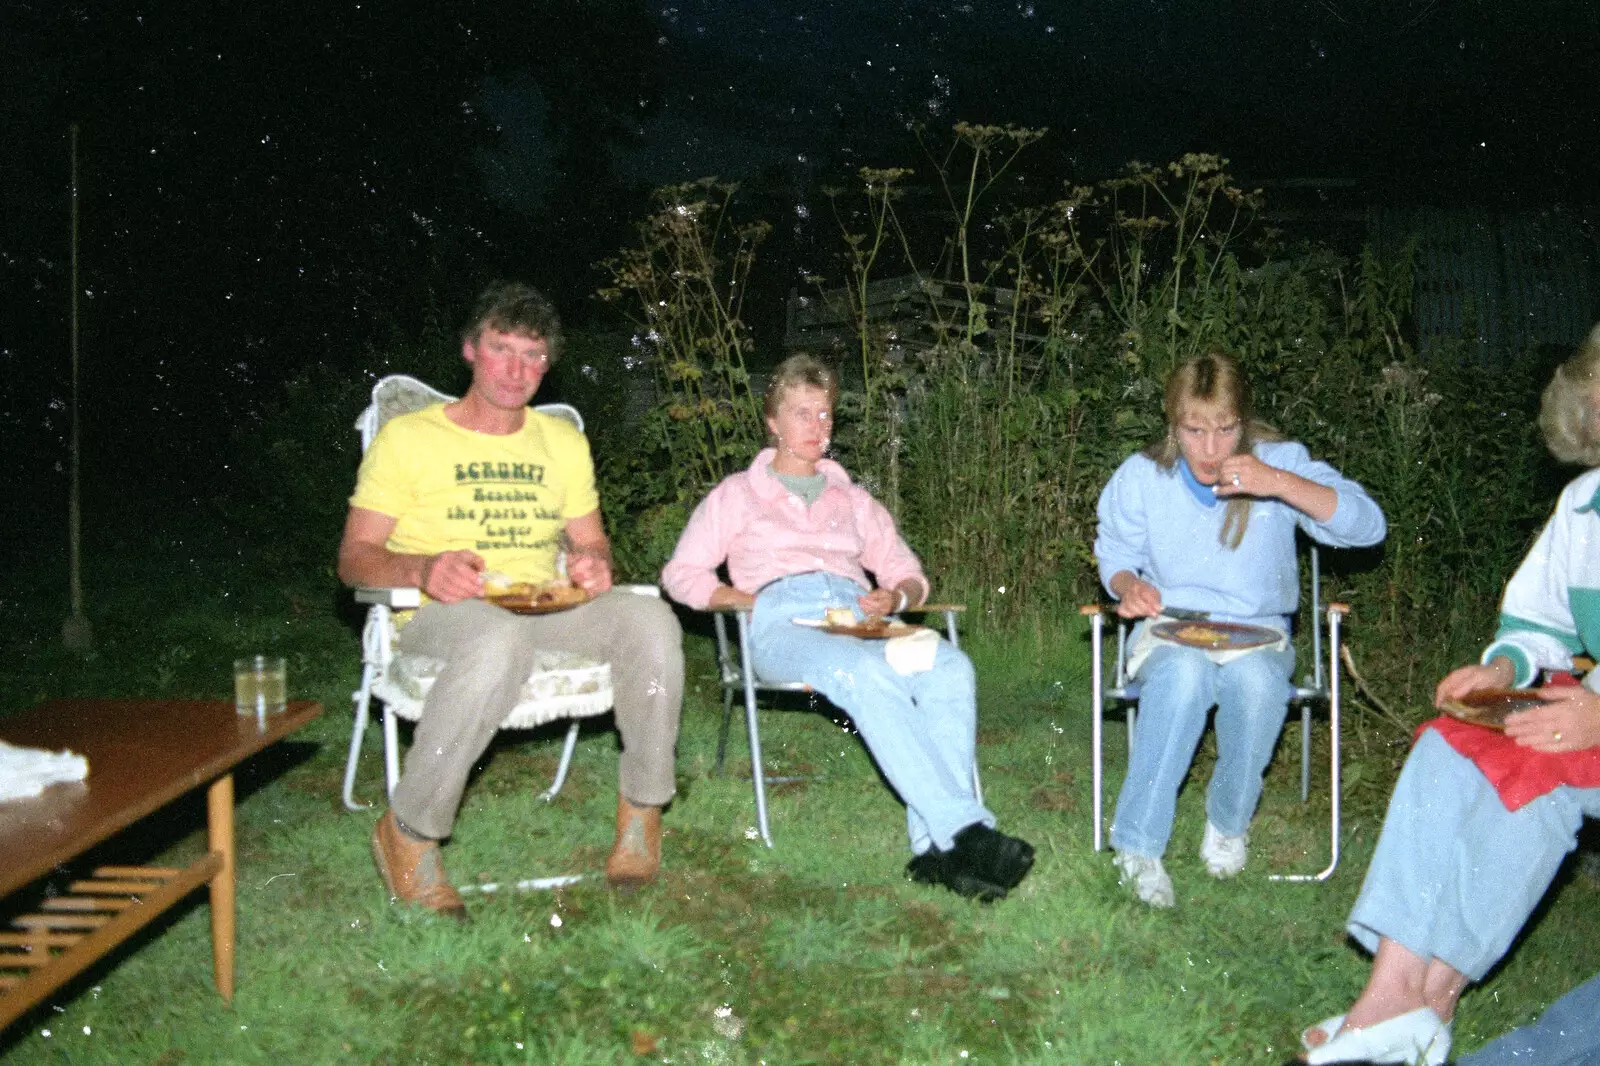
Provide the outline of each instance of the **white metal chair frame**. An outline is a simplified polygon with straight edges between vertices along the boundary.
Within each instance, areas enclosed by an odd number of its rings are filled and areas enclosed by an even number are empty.
[[[1301,802],[1309,799],[1311,763],[1311,710],[1314,703],[1325,702],[1329,708],[1330,752],[1330,862],[1326,868],[1315,874],[1268,875],[1273,881],[1323,881],[1333,874],[1340,858],[1340,676],[1338,668],[1341,624],[1350,607],[1342,603],[1328,603],[1325,613],[1328,636],[1328,659],[1324,662],[1319,552],[1313,543],[1310,550],[1313,669],[1294,690],[1290,702],[1300,705],[1301,743]],[[1103,718],[1106,707],[1115,702],[1124,706],[1130,758],[1133,746],[1139,686],[1126,673],[1127,622],[1119,620],[1115,666],[1111,686],[1105,684],[1102,646],[1105,610],[1098,603],[1079,608],[1090,620],[1092,707],[1092,781],[1093,851],[1103,848]]]
[[[372,698],[382,701],[386,794],[392,796],[400,771],[397,717],[413,721],[420,717],[425,696],[406,686],[396,667],[408,658],[395,653],[394,611],[419,607],[422,593],[416,588],[364,588],[356,590],[355,599],[369,608],[362,635],[363,667],[360,687],[353,693],[354,720],[341,795],[346,808],[358,811],[371,807],[354,799],[354,785]],[[578,691],[521,700],[500,728],[532,728],[560,718],[572,718],[554,781],[539,797],[549,802],[558,794],[567,777],[583,717],[598,715],[611,709],[612,699],[609,664],[592,662],[577,655],[550,653],[541,664],[555,669],[536,669],[528,684],[551,683]],[[373,388],[372,401],[356,422],[364,453],[389,417],[452,398],[407,375],[391,375],[380,380]],[[582,432],[584,420],[576,409],[566,404],[538,405],[535,410],[567,419]],[[632,591],[658,595],[652,586],[627,587]]]
[[[757,693],[761,691],[778,692],[813,692],[810,686],[800,682],[778,683],[763,681],[744,665],[751,662],[749,628],[751,613],[747,608],[715,607],[708,609],[713,617],[717,639],[719,668],[724,699],[714,773],[719,774],[723,771],[735,692],[743,694],[752,770],[752,779],[759,832],[768,849],[774,846],[769,825],[757,710]],[[964,605],[946,604],[927,604],[903,614],[942,614],[945,620],[945,636],[956,649],[960,648],[955,616],[966,609]],[[727,620],[730,615],[735,618],[737,629],[737,657],[734,653],[734,642],[729,639]],[[982,803],[982,790],[976,757],[972,770],[976,797]],[[780,782],[791,779],[773,779]]]

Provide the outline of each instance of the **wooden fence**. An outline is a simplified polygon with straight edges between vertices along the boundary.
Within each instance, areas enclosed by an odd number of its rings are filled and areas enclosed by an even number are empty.
[[[1573,347],[1584,338],[1600,314],[1600,242],[1596,232],[1597,210],[1570,207],[1508,214],[1426,207],[1374,209],[1369,215],[1368,232],[1382,255],[1396,255],[1411,236],[1417,240],[1413,317],[1419,347],[1426,349],[1459,337],[1475,347],[1478,358],[1496,362],[1540,346]]]

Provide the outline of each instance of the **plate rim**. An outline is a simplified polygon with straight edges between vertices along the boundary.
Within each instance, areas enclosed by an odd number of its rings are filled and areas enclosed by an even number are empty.
[[[1510,697],[1511,698],[1527,700],[1532,704],[1547,702],[1532,695],[1537,686],[1530,686],[1525,688],[1506,688],[1498,687],[1473,690],[1460,697],[1455,697],[1452,701],[1472,707],[1483,701]]]
[[[541,606],[531,602],[510,604],[501,601],[511,599],[520,601],[521,597],[513,597],[506,594],[488,595],[482,597],[486,602],[515,614],[524,615],[539,615],[566,611],[591,602],[595,598],[592,594],[578,586],[570,586],[583,592],[583,597],[569,602]]]
[[[1151,632],[1155,638],[1198,650],[1215,651],[1247,650],[1276,642],[1286,636],[1280,631],[1266,626],[1217,620],[1191,620],[1168,619],[1152,623]],[[1213,646],[1202,645],[1182,640],[1173,635],[1163,633],[1164,628],[1189,626],[1205,626],[1243,635],[1249,635],[1250,643],[1239,643],[1229,642]]]
[[[824,621],[819,625],[811,623],[800,623],[797,618],[796,622],[832,635],[848,636],[865,640],[888,640],[911,635],[920,630],[931,630],[928,626],[902,622],[888,622],[881,632],[862,633],[855,631],[867,623],[857,622],[846,626],[830,624]]]
[[[1505,710],[1507,715],[1531,708],[1545,702],[1531,695],[1533,688],[1498,688],[1478,689],[1447,701],[1440,705],[1439,710],[1454,720],[1503,732],[1505,727],[1503,719],[1497,723],[1467,716],[1482,711],[1489,701],[1509,698],[1527,704]]]

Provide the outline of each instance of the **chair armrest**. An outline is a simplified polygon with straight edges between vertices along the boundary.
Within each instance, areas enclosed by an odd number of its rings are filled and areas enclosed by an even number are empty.
[[[354,594],[357,602],[372,605],[382,605],[394,609],[411,609],[421,606],[421,589],[413,587],[375,588],[361,587],[356,589]]]
[[[1104,609],[1101,604],[1097,603],[1081,605],[1078,609],[1080,616],[1089,617],[1102,614]]]
[[[751,608],[733,606],[735,605],[721,605],[707,606],[704,610],[705,613],[719,614],[734,614],[741,611],[749,611]]]

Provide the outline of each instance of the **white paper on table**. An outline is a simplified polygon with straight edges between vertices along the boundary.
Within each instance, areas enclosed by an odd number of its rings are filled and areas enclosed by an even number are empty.
[[[898,674],[905,675],[931,670],[934,664],[940,640],[938,633],[931,629],[919,628],[915,632],[888,640],[885,645],[885,657],[888,663]]]
[[[55,752],[39,749],[19,747],[0,741],[0,802],[37,796],[50,784],[83,781],[89,772],[87,758],[70,751]]]

